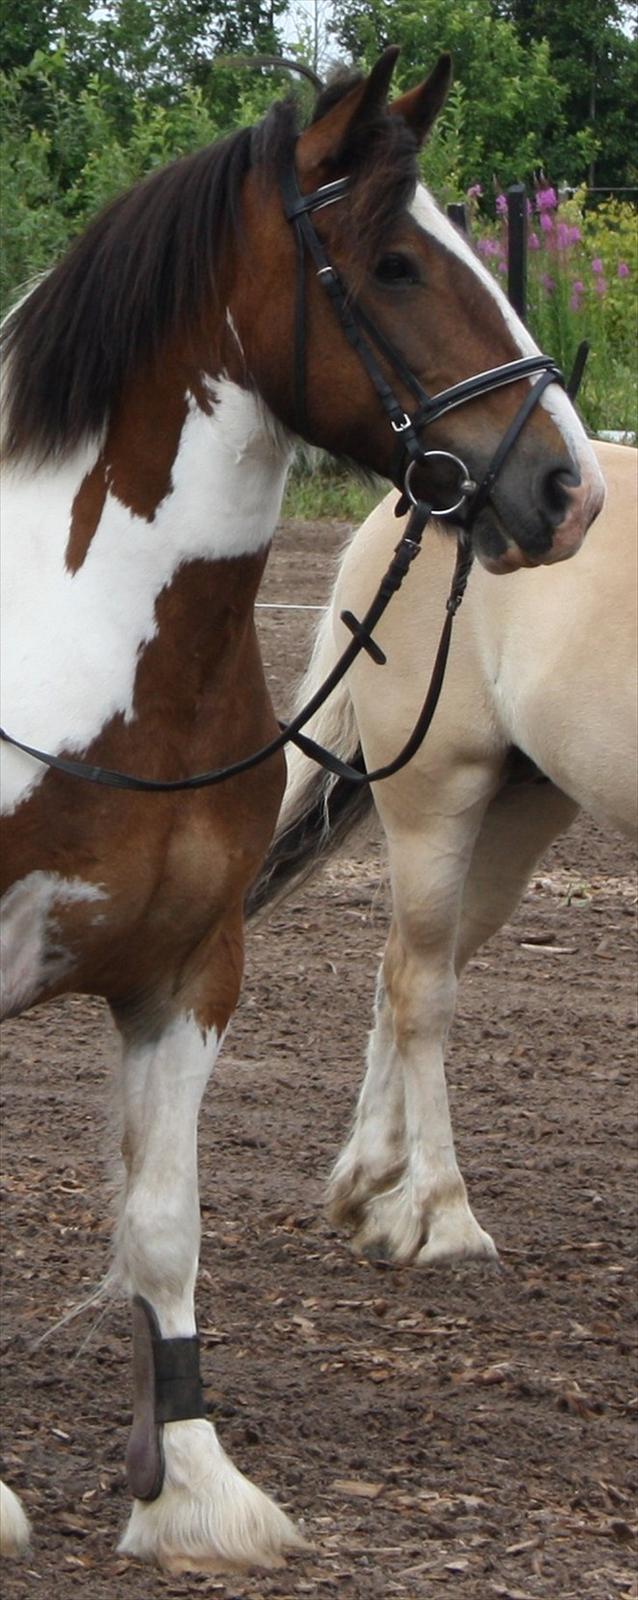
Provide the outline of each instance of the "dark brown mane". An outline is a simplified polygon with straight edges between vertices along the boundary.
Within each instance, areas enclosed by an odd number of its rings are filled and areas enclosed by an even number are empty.
[[[59,263],[5,321],[2,340],[6,371],[4,450],[7,459],[29,454],[36,462],[65,453],[86,437],[101,432],[132,374],[158,355],[171,336],[178,334],[187,340],[215,296],[220,264],[239,227],[241,189],[249,168],[259,166],[272,178],[291,161],[298,130],[294,103],[288,101],[274,105],[261,123],[165,166],[110,203],[93,221]],[[409,198],[416,179],[415,142],[402,120],[383,111],[375,113],[340,157],[356,178],[342,221],[358,257],[373,252]],[[353,78],[341,80],[321,95],[315,115],[320,115],[352,86]]]

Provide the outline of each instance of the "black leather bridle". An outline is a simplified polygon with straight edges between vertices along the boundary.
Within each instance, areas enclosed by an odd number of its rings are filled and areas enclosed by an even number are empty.
[[[353,636],[323,684],[302,710],[286,724],[280,724],[280,734],[256,752],[228,766],[174,780],[148,779],[53,755],[26,744],[0,728],[0,738],[54,770],[107,787],[146,792],[178,792],[213,786],[255,768],[291,742],[333,774],[353,783],[371,783],[394,774],[415,755],[431,723],[441,691],[454,618],[464,594],[472,562],[471,529],[525,423],[550,383],[559,382],[573,399],[581,381],[589,346],[582,344],[568,385],[552,358],[542,355],[520,358],[464,380],[430,397],[401,355],[352,296],[328,257],[311,219],[313,212],[345,198],[350,179],[341,178],[306,195],[300,192],[293,163],[281,182],[284,212],[294,231],[297,254],[295,310],[295,398],[297,427],[302,434],[307,428],[305,391],[306,283],[306,252],[310,257],[347,339],[366,370],[397,439],[392,478],[402,492],[395,512],[399,516],[412,507],[406,528],[373,600],[361,621],[345,611],[341,618]],[[372,636],[378,622],[420,550],[423,532],[431,517],[448,518],[463,510],[463,524],[457,535],[457,557],[443,627],[425,701],[411,737],[391,763],[369,772],[345,763],[304,734],[302,730],[328,698],[363,649],[380,665],[387,659]],[[473,482],[463,461],[449,451],[424,449],[420,436],[423,429],[457,406],[510,383],[537,376],[504,434],[480,484]],[[436,509],[413,493],[412,479],[415,469],[432,458],[448,459],[459,474],[459,497],[451,506]],[[410,415],[398,400],[379,363],[377,350],[415,400],[417,409]]]
[[[436,509],[436,517],[452,517],[466,505],[466,520],[473,520],[483,507],[506,458],[527,419],[550,383],[566,384],[562,373],[552,358],[541,354],[518,359],[479,373],[429,397],[403,356],[351,295],[327,255],[311,220],[312,213],[346,197],[350,181],[347,177],[325,185],[306,196],[300,193],[293,165],[285,172],[282,187],[285,215],[294,228],[297,253],[295,324],[295,400],[297,428],[303,434],[307,425],[305,394],[306,287],[306,252],[313,261],[318,279],[329,297],[347,339],[365,369],[398,440],[390,476],[406,497],[406,504],[415,502],[410,483],[415,467],[434,457],[449,459],[460,474],[459,498],[452,506]],[[506,432],[480,485],[473,483],[463,462],[449,451],[425,451],[420,435],[423,429],[462,404],[517,381],[540,374]],[[378,362],[375,346],[417,404],[411,416],[398,399]]]

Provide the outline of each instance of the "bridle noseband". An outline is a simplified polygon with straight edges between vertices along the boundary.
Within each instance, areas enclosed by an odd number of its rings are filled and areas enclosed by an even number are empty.
[[[350,293],[330,261],[311,220],[312,213],[345,198],[350,179],[336,179],[305,196],[300,192],[293,162],[280,182],[284,212],[294,231],[297,255],[294,329],[296,425],[300,433],[307,432],[305,354],[306,251],[311,258],[348,341],[367,372],[397,440],[391,476],[401,492],[395,511],[398,516],[411,509],[407,524],[373,600],[361,621],[346,611],[340,617],[353,636],[325,680],[307,705],[266,745],[232,765],[169,781],[148,779],[52,755],[24,743],[0,729],[0,739],[59,772],[108,787],[136,791],[164,793],[208,788],[252,769],[292,743],[335,776],[354,784],[376,782],[399,771],[418,750],[432,721],[442,688],[454,617],[463,598],[473,560],[470,528],[484,506],[514,443],[548,385],[558,381],[573,400],[581,380],[589,348],[581,343],[568,385],[552,358],[543,355],[524,357],[470,377],[430,397],[403,358]],[[464,511],[457,538],[457,556],[442,630],[426,696],[415,729],[393,761],[372,771],[345,763],[304,734],[303,729],[325,702],[363,649],[377,665],[387,660],[372,633],[421,548],[422,535],[429,519],[450,517]],[[448,450],[425,450],[420,435],[423,429],[454,408],[500,387],[538,375],[502,438],[480,484],[474,483],[462,459]],[[416,468],[434,457],[450,461],[459,475],[458,497],[452,505],[437,509],[413,493],[412,482]],[[379,362],[375,348],[417,404],[411,415],[399,401]]]

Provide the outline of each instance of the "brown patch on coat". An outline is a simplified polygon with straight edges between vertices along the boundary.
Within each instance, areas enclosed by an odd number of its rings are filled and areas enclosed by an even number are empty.
[[[69,535],[65,558],[65,563],[68,570],[74,574],[82,566],[102,515],[107,493],[107,484],[104,460],[102,454],[90,472],[84,477],[73,502]]]
[[[109,493],[136,516],[151,523],[160,505],[172,489],[172,472],[191,398],[206,416],[213,415],[215,395],[197,362],[187,362],[170,348],[152,370],[140,375],[128,388],[124,402],[109,428],[105,444],[95,465],[82,481],[73,503],[65,561],[68,570],[75,574],[83,565],[100,522]]]
[[[184,793],[139,793],[104,789],[50,771],[19,808],[4,820],[6,843],[3,856],[7,886],[37,867],[100,886],[106,893],[96,918],[94,905],[79,902],[56,907],[56,937],[71,957],[73,969],[39,1000],[72,990],[103,995],[112,1004],[121,1027],[147,1035],[176,1011],[191,1010],[203,1027],[224,1030],[237,999],[243,962],[243,898],[266,853],[283,791],[285,766],[280,754],[258,768],[215,787]],[[266,556],[262,553],[224,561],[195,560],[181,567],[156,601],[157,633],[140,655],[134,692],[134,717],[114,716],[84,754],[89,762],[154,778],[177,778],[241,759],[274,737],[276,724],[266,687],[253,620],[253,604]]]

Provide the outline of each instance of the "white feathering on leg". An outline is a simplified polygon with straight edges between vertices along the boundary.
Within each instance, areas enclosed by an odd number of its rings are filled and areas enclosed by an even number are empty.
[[[119,1549],[124,1554],[155,1562],[169,1571],[195,1570],[212,1572],[257,1567],[271,1569],[282,1565],[287,1552],[306,1548],[303,1539],[285,1513],[235,1467],[221,1445],[211,1424],[204,1419],[167,1424],[164,1429],[166,1477],[160,1498],[148,1504],[136,1501]]]
[[[17,1496],[5,1483],[0,1480],[0,1552],[3,1557],[18,1557],[24,1554],[30,1542],[31,1530],[29,1521]]]

